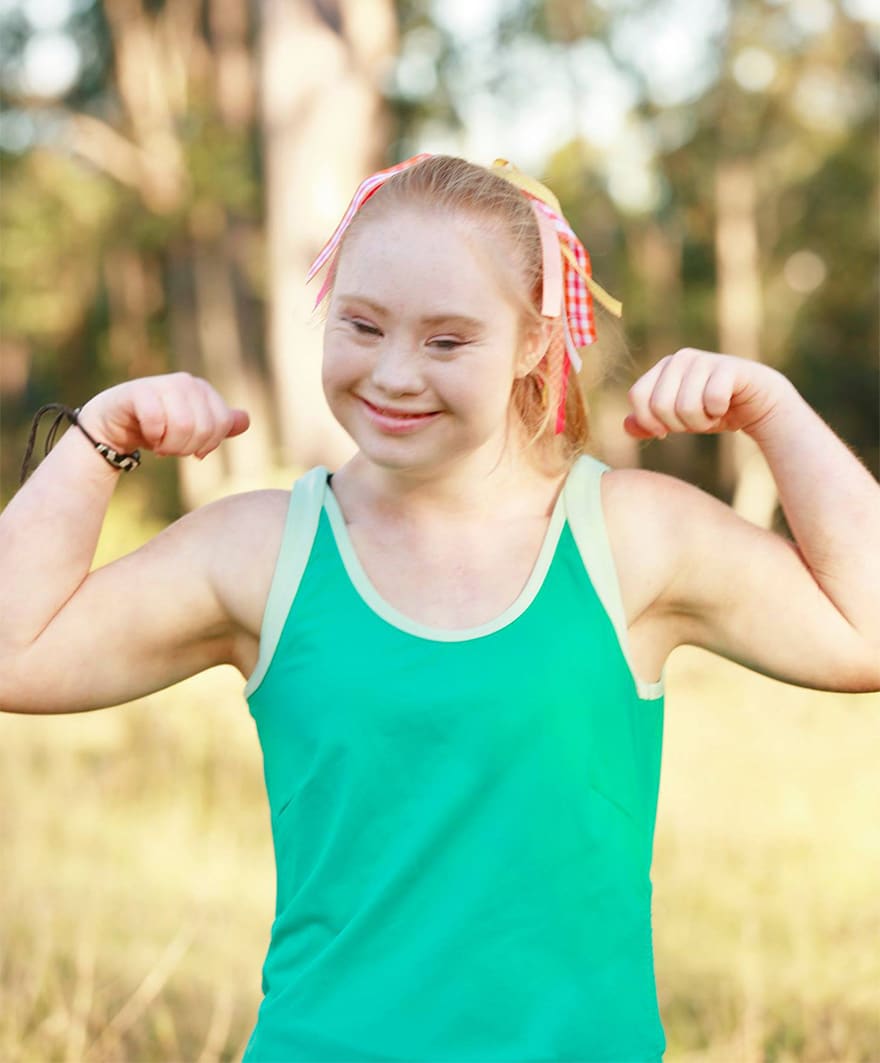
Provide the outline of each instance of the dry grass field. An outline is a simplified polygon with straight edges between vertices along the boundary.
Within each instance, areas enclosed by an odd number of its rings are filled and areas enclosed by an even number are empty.
[[[123,707],[67,717],[0,717],[0,1055],[1,1063],[97,1063],[238,1060],[253,1022],[274,897],[274,875],[258,745],[235,671],[218,668],[159,695]],[[657,977],[671,1063],[781,1061],[880,1061],[880,695],[842,696],[803,691],[772,682],[695,651],[678,651],[669,668],[665,754],[654,867]]]

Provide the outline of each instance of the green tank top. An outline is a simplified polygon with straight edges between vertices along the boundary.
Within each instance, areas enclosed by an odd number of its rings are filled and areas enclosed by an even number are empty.
[[[600,477],[607,466],[583,456],[574,465],[557,500],[536,565],[517,600],[495,620],[463,631],[427,627],[400,614],[380,597],[358,562],[324,468],[315,468],[294,484],[282,544],[264,615],[259,661],[244,690],[261,740],[277,868],[276,912],[263,971],[264,998],[243,1061],[441,1061],[445,1063],[558,1060],[633,1063],[660,1061],[665,1047],[653,974],[650,867],[660,771],[663,688],[636,680],[628,662],[625,621],[601,508]]]

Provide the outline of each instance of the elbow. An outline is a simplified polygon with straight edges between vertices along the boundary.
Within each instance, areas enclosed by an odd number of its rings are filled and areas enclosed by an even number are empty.
[[[862,650],[851,663],[842,679],[842,683],[839,689],[843,692],[852,693],[880,693],[880,643],[867,641],[862,644]]]
[[[12,714],[37,714],[51,711],[50,707],[40,702],[39,691],[45,691],[45,683],[39,683],[36,677],[30,676],[26,665],[27,651],[21,648],[0,653],[0,712]]]
[[[19,699],[16,694],[17,653],[13,651],[2,651],[0,655],[0,712],[9,713],[15,713],[23,711],[19,706]]]

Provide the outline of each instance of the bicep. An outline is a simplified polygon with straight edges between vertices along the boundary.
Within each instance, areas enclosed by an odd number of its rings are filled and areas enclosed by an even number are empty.
[[[675,645],[697,645],[781,681],[819,689],[850,691],[872,689],[876,682],[876,654],[827,597],[794,543],[746,521],[718,499],[676,478],[642,470],[618,470],[606,475],[609,528],[611,532],[630,624],[650,630],[664,657]]]
[[[46,713],[77,712],[119,704],[157,691],[215,665],[231,662],[238,624],[229,600],[228,587],[218,586],[216,572],[236,567],[237,536],[223,534],[229,523],[223,502],[187,514],[138,550],[92,572],[35,641],[4,664],[2,709],[13,712]]]
[[[676,481],[673,509],[678,538],[672,574],[663,596],[677,626],[677,641],[705,648],[766,675],[793,684],[820,689],[851,691],[870,689],[876,680],[876,662],[872,662],[870,647],[827,596],[795,544],[738,516],[731,508],[692,486]]]

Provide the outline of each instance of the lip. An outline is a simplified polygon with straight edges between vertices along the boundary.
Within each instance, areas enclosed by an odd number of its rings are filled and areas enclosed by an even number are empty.
[[[368,417],[371,422],[385,432],[391,434],[404,434],[418,429],[428,424],[440,416],[440,411],[426,411],[396,410],[391,407],[377,407],[364,398],[358,396]]]

